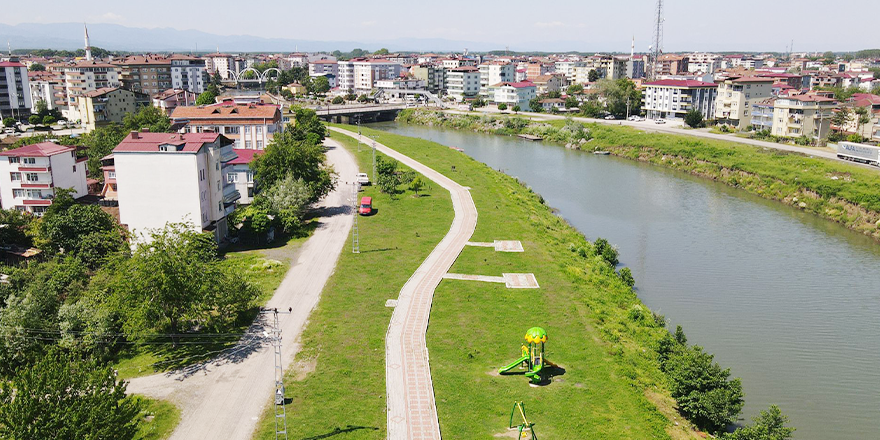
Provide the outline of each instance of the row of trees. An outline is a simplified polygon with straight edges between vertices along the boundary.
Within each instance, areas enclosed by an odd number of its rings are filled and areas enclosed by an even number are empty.
[[[638,114],[641,108],[642,92],[636,88],[635,83],[627,78],[613,79],[598,79],[592,89],[596,91],[590,94],[586,99],[578,100],[575,96],[583,93],[583,85],[570,85],[566,91],[568,95],[564,103],[565,108],[579,108],[580,114],[587,117],[596,118],[609,114],[613,115],[619,119],[625,117],[629,114]],[[530,110],[534,112],[543,112],[544,108],[540,101],[546,98],[561,98],[561,92],[552,92],[532,99],[529,104]]]

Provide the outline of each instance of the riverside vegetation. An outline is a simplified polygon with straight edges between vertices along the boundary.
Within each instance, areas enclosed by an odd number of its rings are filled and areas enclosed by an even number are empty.
[[[617,250],[602,238],[590,241],[544,206],[543,199],[515,179],[494,171],[461,153],[432,142],[361,128],[364,133],[470,187],[480,218],[472,240],[521,239],[526,253],[498,253],[486,248],[466,247],[451,269],[455,273],[499,274],[503,272],[535,272],[542,289],[512,293],[498,284],[444,280],[436,290],[427,339],[441,431],[453,438],[490,438],[505,433],[511,400],[525,400],[542,436],[558,438],[585,438],[600,434],[605,438],[699,438],[695,428],[681,416],[687,416],[705,430],[715,432],[735,420],[743,403],[740,383],[698,347],[689,347],[681,334],[677,339],[665,329],[665,320],[642,305],[633,290],[633,274],[626,268],[616,272]],[[303,337],[303,348],[286,380],[294,411],[288,411],[288,426],[296,436],[313,437],[358,431],[358,438],[385,438],[383,341],[391,311],[383,306],[386,299],[395,298],[400,288],[447,230],[452,218],[448,193],[429,184],[423,191],[430,197],[393,197],[368,186],[364,194],[372,196],[381,213],[360,222],[361,255],[344,252]],[[547,387],[533,389],[517,378],[497,376],[497,368],[518,351],[524,329],[539,324],[549,331],[548,355],[567,370]],[[772,408],[766,413],[773,426],[784,427],[785,417]],[[362,169],[369,169],[370,150],[363,146],[357,157]],[[275,427],[268,413],[259,438],[270,438]],[[353,138],[333,135],[354,153],[358,144]],[[743,439],[788,439],[787,431],[772,437],[739,436]],[[767,433],[764,418],[752,429]]]
[[[399,122],[509,135],[523,133],[541,135],[547,140],[578,146],[582,149],[605,150],[619,156],[672,168],[725,183],[768,199],[775,200],[839,223],[850,229],[880,240],[880,173],[855,165],[806,156],[802,154],[717,140],[702,139],[681,135],[646,133],[630,127],[578,122],[570,119],[563,121],[533,121],[520,117],[461,115],[444,113],[439,111],[409,109],[400,113]]]

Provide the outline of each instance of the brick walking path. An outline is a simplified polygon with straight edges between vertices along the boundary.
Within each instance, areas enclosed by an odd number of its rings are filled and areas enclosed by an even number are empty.
[[[450,268],[474,232],[477,220],[477,212],[469,191],[449,178],[420,163],[381,144],[376,143],[377,150],[397,160],[450,191],[455,216],[449,231],[402,288],[386,336],[386,375],[388,440],[441,439],[433,389],[426,340],[426,335],[434,291]],[[346,130],[330,128],[335,131],[357,138],[357,134]],[[368,146],[373,142],[365,138]]]

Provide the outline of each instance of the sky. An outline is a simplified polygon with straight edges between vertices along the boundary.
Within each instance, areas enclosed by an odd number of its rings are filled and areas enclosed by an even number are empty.
[[[636,40],[636,51],[647,51],[652,39],[656,0],[593,0],[505,1],[483,0],[402,1],[336,0],[329,1],[263,0],[254,2],[223,0],[150,0],[144,1],[68,0],[42,0],[38,2],[11,1],[3,7],[0,24],[72,22],[110,23],[133,27],[191,29],[223,35],[250,35],[262,37],[333,41],[379,42],[400,39],[431,38],[492,43],[500,49],[560,51],[564,50],[629,52],[632,38]],[[710,0],[664,0],[664,51],[785,51],[794,39],[794,51],[841,51],[880,47],[880,32],[875,23],[880,7],[877,0],[848,0],[842,3],[814,0],[741,0],[733,3]]]

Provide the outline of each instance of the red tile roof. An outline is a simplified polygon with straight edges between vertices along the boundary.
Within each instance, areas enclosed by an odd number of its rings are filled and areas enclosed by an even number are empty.
[[[165,133],[133,132],[126,136],[123,140],[113,151],[114,155],[118,153],[133,152],[158,152],[160,145],[170,144],[181,147],[180,152],[197,152],[206,144],[214,143],[221,135],[217,133],[186,133],[182,134],[174,133]]]
[[[26,67],[22,64],[17,62],[7,61],[0,61],[0,67]]]
[[[643,86],[657,86],[680,87],[717,87],[717,84],[713,83],[704,82],[695,80],[683,80],[665,79],[646,83],[643,84]]]
[[[103,87],[105,88],[100,88],[95,90],[83,93],[82,96],[87,97],[97,97],[119,89],[119,87]]]
[[[265,119],[271,120],[281,115],[277,105],[236,104],[224,103],[208,106],[192,107],[194,106],[176,107],[171,116],[172,119]]]
[[[74,147],[61,145],[51,142],[41,142],[43,143],[34,144],[21,147],[16,149],[0,152],[0,156],[19,157],[47,157],[67,152],[74,151]]]
[[[730,78],[731,81],[734,82],[740,83],[745,82],[768,82],[772,83],[774,80],[773,78],[755,77],[740,77],[738,78]]]
[[[245,164],[251,163],[256,155],[262,154],[263,150],[247,149],[233,149],[238,156],[237,158],[227,163],[234,165]]]

